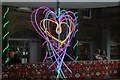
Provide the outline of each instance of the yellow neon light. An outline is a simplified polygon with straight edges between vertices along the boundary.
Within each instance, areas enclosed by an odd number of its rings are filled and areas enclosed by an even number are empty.
[[[50,19],[44,19],[40,21],[40,28],[44,33],[53,39],[57,41],[60,42],[60,48],[63,44],[65,44],[66,40],[69,39],[73,31],[74,31],[74,22],[71,19],[67,18],[67,19],[63,19],[62,21],[60,21],[60,24],[58,24],[58,22]],[[56,29],[55,30],[57,34],[61,34],[62,33],[62,28],[61,27],[62,27],[62,24],[64,24],[67,25],[69,31],[67,37],[64,40],[60,40],[55,37],[52,34],[50,34],[50,32],[47,30],[47,27],[44,25],[46,21],[49,21],[52,22],[56,24]],[[66,22],[63,21],[68,20],[68,22],[69,24],[66,23]],[[49,25],[48,22],[47,23]],[[60,25],[60,26],[59,25]],[[58,29],[59,28],[59,29]]]

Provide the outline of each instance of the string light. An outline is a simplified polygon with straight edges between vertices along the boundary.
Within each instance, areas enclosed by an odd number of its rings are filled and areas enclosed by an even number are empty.
[[[8,6],[7,9],[3,16],[3,19],[5,19],[10,9]],[[3,41],[8,38],[6,37],[9,36],[9,31],[5,34],[3,34],[3,38],[2,36]],[[6,53],[5,52],[5,50],[6,52],[9,47],[9,43],[7,43],[7,46],[2,50],[2,54]],[[7,28],[6,25],[8,25],[10,21],[7,21],[7,22],[3,24],[3,29],[2,27],[3,30]],[[9,61],[9,57],[8,56],[5,62],[5,63]],[[5,41],[5,43],[6,43],[6,42]]]
[[[3,26],[4,29],[9,22],[8,20]]]
[[[76,49],[74,48],[78,45],[78,41],[77,39],[75,46],[74,44],[73,49]]]
[[[74,34],[74,38],[75,36],[78,31],[78,29],[77,29]]]
[[[78,15],[78,12],[76,12],[74,13]]]
[[[7,59],[5,62],[5,63],[10,62],[8,61],[10,60],[8,56]]]
[[[3,53],[9,48],[9,44],[7,44],[6,48],[3,49]]]
[[[9,7],[7,7],[7,10],[3,16],[4,20],[5,19],[7,14],[8,14],[9,10]]]
[[[78,56],[74,59],[77,61],[78,57]]]
[[[3,41],[6,37],[7,36],[9,35],[9,32],[7,32],[3,37]]]

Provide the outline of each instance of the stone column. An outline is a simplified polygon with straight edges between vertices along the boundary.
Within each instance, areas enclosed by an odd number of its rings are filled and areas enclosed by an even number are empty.
[[[107,27],[107,33],[106,31],[107,35],[107,57],[109,61],[110,59],[110,29],[111,28]]]
[[[0,80],[2,79],[2,27],[0,27]],[[2,2],[0,2],[0,26],[2,26]]]

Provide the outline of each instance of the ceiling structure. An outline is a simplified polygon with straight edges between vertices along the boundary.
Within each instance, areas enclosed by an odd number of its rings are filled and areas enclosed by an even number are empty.
[[[61,8],[94,8],[103,7],[118,6],[119,2],[59,2],[60,9]],[[52,2],[3,2],[2,5],[9,6],[21,7],[25,7],[36,8],[42,6],[46,6],[50,8],[56,8],[57,6],[57,1],[55,2],[56,1]]]

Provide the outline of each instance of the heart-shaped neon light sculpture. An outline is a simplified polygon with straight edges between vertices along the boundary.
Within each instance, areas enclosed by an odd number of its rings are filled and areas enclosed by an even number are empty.
[[[61,67],[62,67],[63,64],[72,74],[72,72],[64,62],[64,59],[65,55],[67,56],[74,61],[76,61],[66,53],[67,48],[69,45],[71,41],[74,34],[74,32],[76,28],[77,23],[77,19],[75,13],[74,13],[70,11],[62,10],[60,12],[60,8],[58,8],[58,12],[56,16],[56,13],[52,11],[48,8],[44,6],[42,7],[40,7],[32,12],[31,17],[31,21],[34,28],[40,36],[44,38],[46,40],[43,44],[43,46],[46,42],[48,49],[48,51],[46,51],[46,55],[43,61],[43,62],[47,59],[51,59],[51,60],[55,59],[55,60],[49,67],[49,68],[54,67],[54,70],[52,70],[57,72],[57,78],[59,78],[64,77],[65,79],[65,76]],[[56,32],[57,36],[56,38],[55,36],[51,34],[51,32],[50,28],[54,27],[52,26],[55,26],[55,30],[53,30],[51,31]],[[66,30],[64,36],[66,37],[62,40],[60,39],[61,37],[62,32],[63,34],[63,29],[65,29]],[[44,16],[44,18],[40,20],[39,21],[38,16],[39,14],[43,14]],[[50,23],[54,23],[54,25],[51,25]],[[49,53],[49,57],[48,55]]]
[[[46,31],[47,29],[48,28],[44,25],[45,21],[48,21],[46,20],[53,22],[57,25],[56,28],[56,33],[58,34],[62,33],[61,23],[62,24],[67,24],[64,22],[60,22],[60,27],[57,26],[59,26],[58,22],[53,21],[49,19],[43,19],[40,23],[40,29],[47,35],[58,42],[60,42],[60,47],[65,43],[68,38],[70,38],[70,37],[74,30],[74,24],[71,24],[71,26],[68,25],[68,30],[69,28],[68,34],[64,40],[62,41],[56,38],[52,35],[48,32],[50,31]],[[73,23],[70,19],[69,22]],[[60,30],[57,29],[60,28]],[[42,24],[42,22],[43,22],[43,23]],[[49,24],[48,23],[48,25],[49,25]]]

